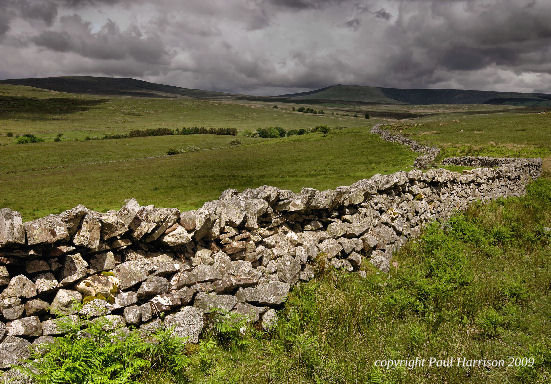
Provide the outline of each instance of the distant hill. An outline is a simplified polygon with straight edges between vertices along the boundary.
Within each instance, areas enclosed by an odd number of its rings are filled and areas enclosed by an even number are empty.
[[[130,78],[119,78],[80,76],[36,78],[1,80],[0,84],[22,85],[57,91],[81,94],[112,95],[142,97],[189,97],[201,99],[224,98],[238,98],[251,100],[302,103],[312,104],[316,103],[369,104],[407,104],[418,105],[441,104],[483,104],[533,106],[551,106],[551,95],[539,93],[524,93],[445,89],[404,89],[349,85],[335,85],[307,92],[268,97],[240,95],[234,95],[226,93],[184,88],[168,85],[158,84]]]
[[[168,85],[158,84],[130,78],[115,78],[83,76],[72,76],[69,77],[29,78],[23,79],[10,79],[0,81],[0,83],[16,85],[21,85],[57,91],[81,94],[112,95],[142,97],[181,97],[204,98],[217,98],[230,96],[230,94],[177,87]]]
[[[540,106],[551,106],[551,95],[536,93],[523,93],[444,89],[403,89],[348,85],[336,85],[308,92],[284,95],[275,98],[282,101],[295,102],[311,102],[315,103],[332,102],[375,104],[409,104],[418,105],[441,104],[484,104],[507,105]]]

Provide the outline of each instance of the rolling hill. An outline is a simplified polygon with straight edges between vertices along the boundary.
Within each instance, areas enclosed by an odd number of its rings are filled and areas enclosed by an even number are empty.
[[[551,106],[551,95],[540,93],[527,93],[445,89],[404,89],[351,85],[336,85],[306,92],[269,97],[241,95],[187,88],[154,83],[130,78],[118,78],[83,76],[69,76],[65,77],[34,78],[1,80],[0,84],[22,85],[57,91],[81,94],[110,95],[142,97],[155,97],[164,98],[187,97],[201,99],[224,98],[236,98],[261,101],[318,104],[334,103],[345,104],[393,104],[420,105],[443,104],[482,104],[532,106]]]
[[[336,102],[371,104],[406,104],[419,105],[442,104],[484,104],[507,105],[542,106],[551,106],[551,95],[535,93],[498,92],[488,91],[446,89],[404,89],[349,85],[336,85],[307,92],[277,96],[278,100],[290,102],[309,102],[313,103]]]
[[[227,97],[230,95],[224,93],[185,88],[148,82],[129,78],[115,78],[83,76],[72,76],[68,77],[59,77],[37,78],[15,79],[1,80],[0,84],[20,85],[63,92],[82,94],[109,95],[144,97],[167,97],[171,98],[176,97],[189,97],[202,99],[209,98],[214,98]]]

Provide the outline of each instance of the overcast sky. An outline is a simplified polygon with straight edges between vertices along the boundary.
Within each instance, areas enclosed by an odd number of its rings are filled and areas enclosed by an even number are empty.
[[[193,88],[268,95],[307,90],[339,83],[407,88],[446,88],[551,92],[551,0],[164,0],[0,0],[0,78],[40,77],[66,75],[87,75],[129,77]]]

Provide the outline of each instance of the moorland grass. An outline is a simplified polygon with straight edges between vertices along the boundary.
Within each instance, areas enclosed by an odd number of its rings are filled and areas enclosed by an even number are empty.
[[[234,128],[240,131],[279,126],[287,130],[306,128],[313,128],[318,125],[337,126],[363,126],[366,122],[362,119],[343,116],[305,114],[293,111],[289,108],[274,109],[271,104],[256,103],[252,104],[241,104],[231,101],[212,101],[183,98],[168,99],[156,98],[108,97],[70,94],[20,86],[0,85],[0,144],[11,144],[15,142],[14,137],[8,137],[8,132],[15,135],[32,134],[52,142],[59,133],[63,133],[63,140],[83,140],[87,137],[101,137],[105,135],[126,134],[133,130],[165,128],[173,129],[196,126],[210,128]]]
[[[520,113],[519,112],[482,115],[461,115],[432,118],[426,118],[416,121],[388,124],[387,128],[408,136],[420,142],[442,148],[441,158],[453,156],[462,156],[525,157],[551,157],[551,112],[544,112]]]
[[[214,317],[199,346],[179,347],[176,341],[164,340],[158,349],[131,336],[135,342],[127,346],[124,337],[112,343],[101,332],[96,339],[75,339],[72,334],[57,341],[41,362],[34,363],[41,383],[53,383],[54,374],[63,382],[76,383],[91,382],[82,380],[72,381],[58,375],[70,375],[85,369],[91,379],[101,377],[104,383],[174,384],[179,383],[443,383],[520,383],[543,384],[551,381],[551,231],[551,180],[543,179],[531,184],[525,197],[501,199],[485,204],[476,204],[445,222],[429,225],[419,239],[410,242],[395,255],[390,274],[381,273],[366,263],[362,267],[367,277],[332,270],[320,271],[315,280],[295,287],[280,313],[276,328],[269,332],[251,329],[241,334],[242,323],[233,318]],[[430,357],[441,359],[454,358],[503,360],[506,366],[511,360],[514,365],[496,368],[474,367],[428,367]],[[427,359],[425,365],[410,369],[403,367],[388,369],[374,366],[375,361],[382,359],[416,359]],[[527,358],[532,364],[522,364],[509,357]],[[90,361],[102,369],[90,369]],[[152,364],[159,355],[164,360]],[[139,361],[142,371],[135,370]]]
[[[26,220],[65,210],[80,204],[99,211],[120,208],[126,198],[135,197],[142,204],[189,209],[198,208],[206,201],[218,198],[222,191],[229,188],[244,189],[267,184],[299,192],[305,186],[321,189],[327,189],[350,184],[378,173],[389,173],[410,168],[416,155],[402,146],[388,143],[369,133],[369,127],[335,130],[326,135],[319,133],[275,139],[266,139],[239,137],[240,144],[234,145],[232,137],[211,135],[154,137],[78,142],[43,143],[3,147],[4,156],[0,160],[0,206],[19,210]],[[184,153],[168,156],[167,151],[180,148]]]

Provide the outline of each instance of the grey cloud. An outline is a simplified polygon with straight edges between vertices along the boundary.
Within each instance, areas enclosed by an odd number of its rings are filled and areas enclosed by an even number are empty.
[[[33,39],[34,43],[42,47],[61,52],[73,52],[92,59],[111,60],[118,60],[130,57],[138,61],[153,64],[160,64],[167,60],[167,53],[161,39],[157,36],[144,37],[139,29],[134,26],[124,32],[110,19],[98,32],[92,33],[91,24],[82,20],[79,15],[72,16],[63,16],[60,20],[60,30],[45,31]]]
[[[378,18],[380,18],[386,20],[388,20],[393,16],[383,8],[382,8],[372,13]]]
[[[551,2],[540,0],[255,0],[160,0],[153,2],[142,0],[56,0],[47,1],[22,0],[5,0],[9,6],[0,15],[0,53],[10,59],[0,62],[0,74],[14,76],[77,74],[129,76],[190,87],[252,93],[281,93],[343,83],[401,87],[445,87],[531,90],[551,82]]]
[[[289,8],[294,9],[318,9],[333,5],[338,5],[343,3],[348,2],[352,3],[352,1],[346,0],[266,0],[266,2],[277,6]]]

